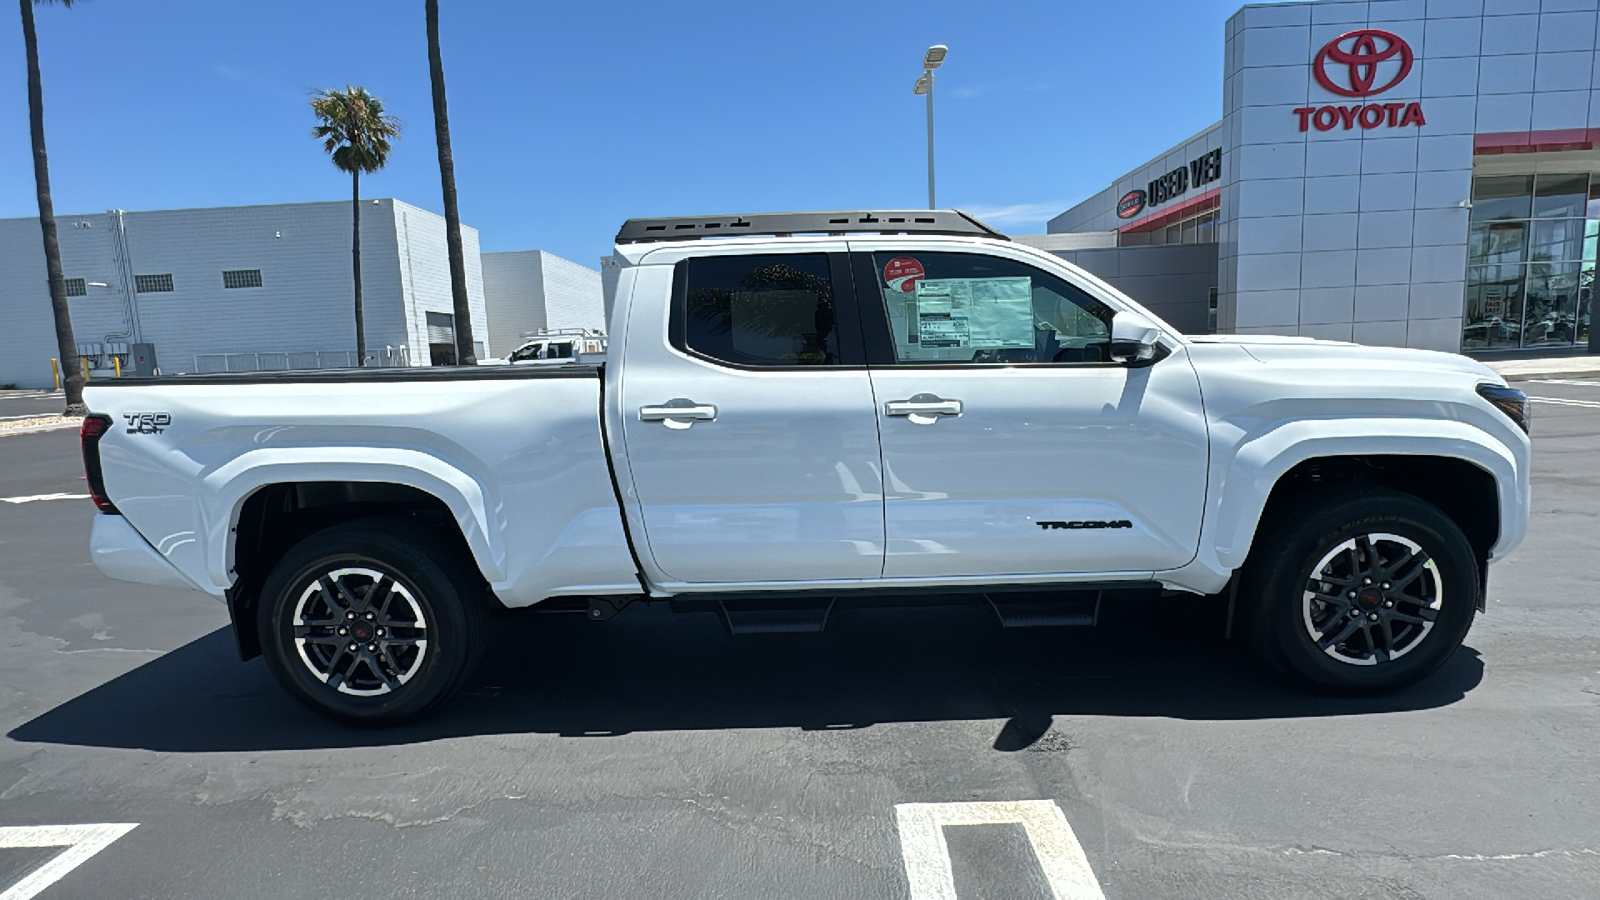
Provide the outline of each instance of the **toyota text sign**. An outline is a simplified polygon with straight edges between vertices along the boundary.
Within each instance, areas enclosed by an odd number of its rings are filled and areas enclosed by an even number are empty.
[[[1319,86],[1336,96],[1361,99],[1384,93],[1400,84],[1410,74],[1415,60],[1411,46],[1396,34],[1378,29],[1359,29],[1343,34],[1324,45],[1312,59],[1312,75]],[[1299,131],[1340,129],[1418,126],[1426,125],[1421,103],[1412,102],[1379,102],[1295,108]]]

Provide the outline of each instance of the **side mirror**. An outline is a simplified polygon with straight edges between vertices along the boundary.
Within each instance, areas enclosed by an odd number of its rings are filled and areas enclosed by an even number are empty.
[[[1132,312],[1122,311],[1115,313],[1111,324],[1110,355],[1112,361],[1131,366],[1149,365],[1157,360],[1160,332],[1159,328],[1145,316]]]

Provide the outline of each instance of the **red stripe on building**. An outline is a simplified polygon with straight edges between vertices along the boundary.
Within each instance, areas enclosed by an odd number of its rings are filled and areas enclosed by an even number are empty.
[[[1220,206],[1220,188],[1215,188],[1168,209],[1148,215],[1117,229],[1118,233],[1133,233],[1151,231],[1188,217]]]
[[[1593,150],[1600,141],[1600,129],[1561,129],[1537,131],[1488,133],[1474,135],[1474,155],[1493,155],[1511,153],[1547,152],[1577,150]]]

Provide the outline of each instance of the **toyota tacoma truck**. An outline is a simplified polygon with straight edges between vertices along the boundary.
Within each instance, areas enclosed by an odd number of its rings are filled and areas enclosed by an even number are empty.
[[[1457,355],[1288,337],[1182,335],[1104,282],[1054,256],[1016,243],[960,211],[853,212],[628,220],[615,239],[621,270],[604,364],[348,370],[93,381],[81,444],[97,514],[90,534],[94,563],[111,578],[206,592],[226,602],[243,658],[261,655],[287,690],[322,713],[360,722],[398,721],[430,710],[464,681],[482,651],[489,614],[503,608],[569,610],[603,621],[635,601],[718,612],[733,633],[820,630],[836,606],[969,600],[992,606],[1003,625],[1085,624],[1131,590],[1228,597],[1229,626],[1283,673],[1311,687],[1347,692],[1394,690],[1432,673],[1455,651],[1486,602],[1488,565],[1518,545],[1529,517],[1529,404],[1486,366]]]

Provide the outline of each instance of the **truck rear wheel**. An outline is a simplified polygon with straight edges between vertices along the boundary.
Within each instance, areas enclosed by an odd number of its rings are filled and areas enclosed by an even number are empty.
[[[343,720],[362,723],[392,723],[419,716],[449,696],[468,675],[481,655],[487,611],[485,603],[470,587],[479,581],[470,563],[424,528],[397,520],[364,520],[331,527],[305,538],[285,555],[266,579],[258,611],[263,654],[276,679],[296,697],[318,711]]]
[[[1474,618],[1479,590],[1479,571],[1471,546],[1459,527],[1438,509],[1413,496],[1391,490],[1332,486],[1299,496],[1275,509],[1261,524],[1241,586],[1249,618],[1244,624],[1256,651],[1269,662],[1304,683],[1339,692],[1380,692],[1408,685],[1436,671],[1462,643]]]

